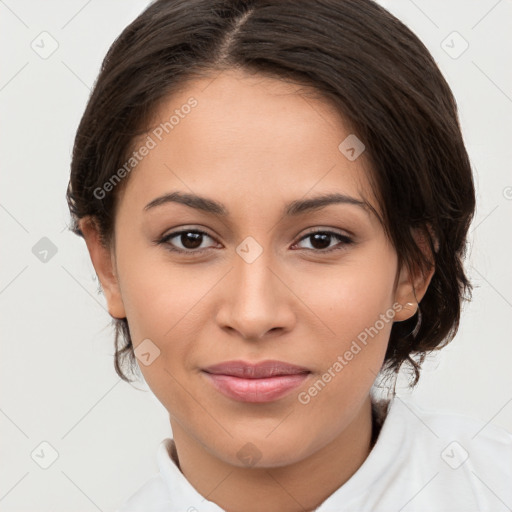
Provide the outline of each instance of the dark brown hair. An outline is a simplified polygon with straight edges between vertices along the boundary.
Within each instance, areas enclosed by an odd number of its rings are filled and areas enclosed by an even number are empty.
[[[371,163],[369,180],[383,212],[381,221],[398,254],[398,261],[413,271],[427,271],[433,262],[436,270],[421,304],[421,321],[415,330],[418,314],[404,322],[394,322],[382,372],[395,375],[405,361],[413,369],[415,386],[425,354],[445,346],[458,331],[462,301],[471,297],[472,287],[464,272],[463,261],[466,251],[466,236],[475,209],[475,193],[470,163],[460,129],[456,103],[449,87],[426,47],[404,24],[372,0],[157,0],[126,28],[109,49],[77,131],[73,152],[67,197],[72,219],[71,229],[82,237],[77,221],[89,215],[96,221],[104,243],[111,244],[117,196],[122,184],[107,194],[97,192],[129,158],[135,139],[149,129],[149,121],[161,102],[182,88],[192,79],[236,68],[315,88],[320,96],[332,102],[366,147],[365,156]],[[115,370],[121,378],[130,382],[123,370],[137,371],[127,319],[115,319]],[[430,244],[431,256],[421,251],[412,235],[411,228],[422,230]]]

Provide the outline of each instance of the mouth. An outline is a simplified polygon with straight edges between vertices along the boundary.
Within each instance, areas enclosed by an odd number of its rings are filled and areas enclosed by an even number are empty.
[[[273,377],[278,376],[296,375],[311,372],[305,367],[299,366],[276,360],[267,360],[256,363],[251,363],[238,360],[236,361],[228,361],[207,367],[204,371],[211,374],[226,375],[248,379],[256,379]]]
[[[207,367],[203,371],[209,382],[220,392],[226,396],[237,401],[259,403],[274,401],[284,397],[301,384],[309,377],[311,371],[305,367],[274,360],[268,360],[254,364],[241,361],[230,361]]]

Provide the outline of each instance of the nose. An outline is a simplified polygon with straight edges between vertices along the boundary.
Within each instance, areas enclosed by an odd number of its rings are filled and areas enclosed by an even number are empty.
[[[234,332],[246,340],[260,340],[269,335],[289,332],[293,327],[295,320],[293,301],[295,296],[291,290],[283,271],[279,271],[279,267],[272,262],[270,251],[265,250],[256,260],[249,263],[236,254],[233,263],[234,267],[229,273],[223,287],[221,295],[221,305],[217,313],[217,323],[222,329]]]

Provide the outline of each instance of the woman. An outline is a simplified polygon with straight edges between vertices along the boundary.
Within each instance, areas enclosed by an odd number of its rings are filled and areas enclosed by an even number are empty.
[[[512,434],[469,418],[423,410],[396,398],[378,400],[375,383],[382,377],[394,377],[403,364],[411,369],[415,386],[424,355],[447,344],[457,332],[462,302],[472,289],[463,268],[467,232],[474,213],[475,197],[471,168],[459,126],[455,99],[427,49],[401,22],[371,0],[157,0],[129,25],[108,51],[76,136],[68,195],[75,232],[84,237],[116,327],[115,369],[124,380],[138,369],[169,414],[173,437],[162,441],[158,454],[159,471],[118,510],[284,512],[358,510],[493,510],[512,505]]]

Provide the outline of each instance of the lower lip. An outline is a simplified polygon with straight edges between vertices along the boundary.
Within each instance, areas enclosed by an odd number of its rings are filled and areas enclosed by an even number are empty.
[[[264,378],[247,379],[226,375],[203,372],[216,389],[228,397],[239,401],[246,402],[261,403],[273,401],[283,397],[302,384],[308,377],[310,373],[305,373]]]

